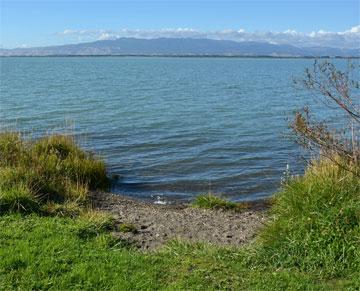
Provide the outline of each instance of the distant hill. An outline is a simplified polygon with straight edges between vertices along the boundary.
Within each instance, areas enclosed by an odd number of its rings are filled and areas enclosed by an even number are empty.
[[[203,56],[210,55],[233,56],[285,56],[302,57],[306,56],[313,57],[329,56],[350,57],[356,57],[360,56],[360,49],[346,49],[323,47],[302,48],[289,45],[279,45],[262,42],[239,42],[223,40],[183,38],[166,38],[148,39],[126,38],[119,38],[115,40],[106,40],[84,43],[56,46],[27,48],[5,49],[0,49],[0,56],[72,56],[95,55],[93,56],[108,55],[143,55],[154,56],[158,55],[165,56],[179,55],[184,56]]]

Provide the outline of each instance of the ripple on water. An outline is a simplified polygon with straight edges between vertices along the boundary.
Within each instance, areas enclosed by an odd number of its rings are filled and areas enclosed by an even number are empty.
[[[313,98],[293,88],[291,76],[301,75],[305,67],[312,65],[312,60],[297,59],[185,58],[142,58],[138,57],[80,58],[53,58],[1,58],[1,93],[0,108],[1,126],[10,125],[22,130],[29,130],[38,135],[54,130],[63,129],[69,122],[73,124],[73,132],[84,147],[95,151],[105,158],[111,173],[119,174],[122,178],[113,187],[116,192],[148,199],[157,195],[166,199],[189,199],[199,193],[207,192],[220,193],[233,200],[258,199],[272,194],[278,188],[280,179],[287,163],[295,173],[302,172],[299,149],[290,141],[283,138],[287,125],[285,118],[302,105],[313,102]]]

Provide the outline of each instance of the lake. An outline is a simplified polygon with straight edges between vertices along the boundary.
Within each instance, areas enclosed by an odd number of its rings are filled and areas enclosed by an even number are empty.
[[[158,195],[167,200],[188,200],[200,193],[210,192],[223,195],[233,201],[252,200],[266,197],[277,191],[287,163],[294,174],[303,172],[302,152],[287,136],[288,132],[288,119],[294,110],[315,102],[312,95],[293,86],[293,77],[302,76],[305,68],[312,66],[314,60],[306,59],[157,57],[32,57],[27,58],[1,58],[1,86],[0,109],[1,127],[22,130],[36,136],[53,132],[70,132],[76,135],[81,145],[99,154],[106,160],[110,174],[117,174],[122,177],[113,186],[114,192],[144,199],[154,199]]]

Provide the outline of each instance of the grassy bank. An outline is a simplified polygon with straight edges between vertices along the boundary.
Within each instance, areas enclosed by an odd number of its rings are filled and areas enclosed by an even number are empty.
[[[67,205],[73,210],[75,205],[85,206],[88,201],[89,191],[95,189],[107,189],[109,185],[104,163],[93,155],[78,148],[74,140],[71,136],[52,135],[35,140],[27,138],[18,133],[9,132],[0,134],[0,213],[11,212],[19,212],[28,213],[53,211],[57,209],[63,209]]]
[[[170,243],[159,251],[146,253],[138,251],[130,244],[111,235],[112,219],[106,214],[93,211],[88,207],[88,193],[91,189],[106,188],[108,184],[104,164],[95,157],[79,149],[70,137],[48,137],[38,140],[25,140],[18,134],[3,134],[0,138],[0,289],[40,290],[107,289],[117,290],[190,289],[206,290],[217,289],[284,290],[325,290],[338,289],[359,290],[360,283],[360,180],[356,174],[359,169],[358,165],[353,166],[353,172],[346,171],[335,165],[323,162],[311,166],[302,177],[292,178],[275,197],[268,224],[264,227],[255,243],[243,248],[222,248],[205,244],[193,244],[177,241]],[[209,208],[218,208],[212,198],[206,197],[197,201]],[[238,208],[231,203],[222,203],[222,208],[231,209]]]
[[[264,290],[282,290],[286,287],[303,290],[308,286],[316,286],[325,290],[330,283],[314,272],[302,272],[295,269],[280,269],[267,265],[258,264],[253,261],[252,254],[245,250],[217,248],[202,244],[187,244],[179,242],[173,242],[162,250],[154,253],[143,253],[133,249],[124,242],[116,240],[104,230],[95,231],[98,227],[89,223],[75,219],[54,217],[8,215],[1,217],[0,238],[1,249],[0,254],[0,289],[7,290],[19,289],[24,290],[37,289],[72,290],[76,289],[95,290],[111,289],[116,290],[137,290],[176,289],[197,290],[258,288]]]

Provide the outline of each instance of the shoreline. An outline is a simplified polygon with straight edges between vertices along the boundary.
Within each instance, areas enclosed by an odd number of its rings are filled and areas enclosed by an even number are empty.
[[[175,239],[179,239],[192,242],[203,242],[223,246],[237,247],[253,240],[261,227],[266,222],[266,213],[269,207],[269,203],[265,201],[248,203],[247,208],[240,212],[228,210],[221,210],[205,209],[193,207],[187,203],[182,203],[162,205],[142,201],[116,194],[101,191],[92,193],[91,198],[93,208],[101,211],[105,211],[113,216],[115,220],[116,228],[113,234],[122,239],[129,241],[141,250],[154,250],[159,248],[168,242]],[[125,232],[121,231],[121,225],[131,225],[133,231]]]
[[[216,58],[229,58],[250,59],[254,58],[267,59],[360,59],[360,56],[339,56],[333,55],[325,56],[290,56],[292,55],[287,56],[255,55],[195,55],[168,55],[166,54],[162,55],[132,54],[115,54],[93,55],[81,55],[53,54],[47,55],[0,55],[0,58],[35,58],[42,57],[40,58],[51,57],[61,57],[65,58],[84,57],[94,57],[98,58],[109,57],[118,57],[122,58],[127,57],[132,57],[155,58]]]

